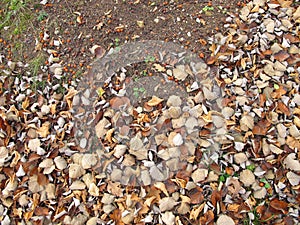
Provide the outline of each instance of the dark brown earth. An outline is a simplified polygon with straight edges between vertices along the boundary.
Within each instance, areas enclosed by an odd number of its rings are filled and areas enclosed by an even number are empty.
[[[78,73],[80,67],[84,70],[93,61],[93,57],[89,50],[92,46],[96,44],[108,49],[116,45],[120,45],[126,41],[149,40],[157,40],[174,41],[194,52],[202,58],[207,58],[210,52],[207,43],[207,39],[216,33],[224,31],[223,26],[227,13],[235,13],[242,4],[240,1],[234,0],[194,1],[190,0],[186,1],[153,1],[101,0],[83,1],[78,0],[74,1],[58,1],[50,2],[45,5],[33,4],[26,6],[26,13],[34,13],[34,17],[22,33],[14,35],[10,29],[1,31],[1,39],[0,50],[6,49],[6,59],[17,58],[28,61],[40,54],[44,55],[46,60],[46,55],[41,48],[52,48],[53,44],[53,40],[60,40],[62,45],[56,48],[58,57],[63,60],[64,69],[69,72],[69,80],[72,79],[72,75]],[[47,32],[50,36],[49,40],[43,41],[44,32]],[[213,10],[202,11],[203,7],[213,7]],[[143,21],[144,27],[139,27],[136,21]],[[46,16],[40,22],[38,16],[43,15],[44,12]],[[36,46],[36,39],[41,42],[41,45]],[[16,46],[19,41],[24,45]],[[153,21],[157,18],[159,19],[158,23]],[[6,9],[1,9],[3,15]],[[2,67],[6,64],[4,60]]]

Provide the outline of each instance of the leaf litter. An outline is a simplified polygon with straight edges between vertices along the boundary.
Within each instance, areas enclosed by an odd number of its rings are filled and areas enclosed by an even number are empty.
[[[157,223],[174,224],[213,224],[215,219],[217,224],[237,224],[247,221],[253,225],[258,219],[261,223],[274,224],[295,224],[299,222],[299,202],[297,196],[299,192],[299,103],[298,99],[299,79],[299,51],[296,25],[299,21],[300,7],[291,7],[292,1],[273,1],[255,0],[247,3],[238,16],[230,15],[227,20],[228,35],[217,34],[209,40],[211,46],[213,63],[219,67],[217,82],[224,90],[220,110],[214,110],[204,104],[199,106],[198,97],[211,101],[216,100],[215,92],[209,82],[203,82],[203,91],[193,97],[191,103],[185,105],[178,96],[162,99],[154,96],[149,101],[145,101],[153,117],[138,109],[129,112],[134,118],[135,129],[139,135],[131,139],[129,148],[117,145],[118,140],[110,126],[118,123],[118,110],[126,110],[127,99],[122,96],[110,102],[113,112],[106,111],[106,117],[100,116],[95,130],[97,137],[112,147],[114,151],[89,153],[81,152],[86,146],[91,135],[87,133],[79,148],[73,143],[65,139],[72,131],[72,117],[68,111],[73,107],[76,83],[67,86],[68,92],[64,97],[47,87],[45,94],[46,98],[40,93],[38,99],[34,99],[26,82],[33,82],[27,77],[19,78],[14,81],[5,76],[1,76],[1,85],[17,90],[11,94],[4,92],[5,103],[1,105],[1,147],[0,154],[2,194],[0,207],[2,220],[7,225],[20,218],[24,221],[59,221],[64,224],[105,224],[114,222],[120,224]],[[154,137],[158,146],[165,146],[158,152],[157,157],[167,160],[164,168],[151,164],[147,143],[143,142],[148,133],[147,123],[153,122],[157,116],[157,130],[169,125],[177,128],[166,136],[162,135]],[[127,153],[133,154],[140,160],[145,160],[153,169],[148,175],[146,170],[140,171],[128,167],[114,172],[115,178],[97,172],[99,167],[109,167],[109,160],[112,154],[118,159],[124,157],[124,166],[135,164],[136,160]],[[173,70],[174,79],[185,80],[191,71],[181,67]],[[129,178],[140,173],[144,186],[122,186],[131,182]],[[205,158],[205,149],[216,143],[221,147],[211,154],[209,160]],[[61,66],[54,63],[49,69],[58,79],[61,74]],[[216,127],[216,133],[220,134],[219,139],[213,139],[210,135],[212,125]],[[22,99],[20,91],[30,96],[19,105],[13,99]],[[170,168],[171,174],[165,181],[165,167]],[[76,19],[78,24],[84,23],[84,19],[80,13]],[[222,120],[226,126],[226,132],[218,125]],[[196,146],[194,135],[202,137]],[[96,46],[93,51],[98,54],[104,54]],[[89,93],[85,93],[85,103],[89,102]],[[200,129],[194,129],[192,125],[195,121]],[[19,208],[13,211],[13,204],[17,204]],[[163,72],[162,65],[154,66]],[[175,163],[181,168],[172,170]],[[120,124],[125,131],[128,124]],[[180,161],[172,162],[177,157]],[[54,123],[47,124],[48,119]],[[121,26],[115,29],[125,29]],[[187,108],[190,114],[186,116]]]

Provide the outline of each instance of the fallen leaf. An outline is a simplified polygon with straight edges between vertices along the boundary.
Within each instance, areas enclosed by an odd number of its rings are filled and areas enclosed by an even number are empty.
[[[288,203],[286,201],[282,201],[276,198],[275,198],[271,200],[270,205],[273,208],[280,211],[285,214],[288,212]]]
[[[291,114],[289,107],[284,104],[284,103],[280,101],[279,103],[278,101],[277,109],[281,112],[288,116],[292,115]]]
[[[152,96],[151,100],[150,100],[146,103],[150,106],[156,106],[165,100],[160,98],[159,98],[156,96]]]

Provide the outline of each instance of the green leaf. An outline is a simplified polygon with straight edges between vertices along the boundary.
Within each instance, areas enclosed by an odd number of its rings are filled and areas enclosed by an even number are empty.
[[[274,89],[278,90],[280,87],[278,84],[274,84]]]
[[[246,166],[247,169],[253,172],[255,169],[255,165],[253,164]]]

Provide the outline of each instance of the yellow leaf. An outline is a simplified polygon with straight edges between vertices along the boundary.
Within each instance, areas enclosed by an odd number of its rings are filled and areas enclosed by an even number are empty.
[[[153,185],[160,190],[167,196],[169,196],[168,192],[164,183],[160,182],[158,182]]]
[[[99,97],[102,97],[105,92],[102,87],[101,87],[97,89],[97,93]]]
[[[146,204],[149,208],[150,207],[152,203],[156,198],[156,196],[152,196],[152,197],[146,199],[145,202],[145,206]]]
[[[50,122],[46,121],[48,122],[43,123],[41,127],[37,129],[37,133],[42,137],[44,138],[48,136],[49,132]]]
[[[295,116],[294,120],[294,124],[298,127],[300,128],[300,121],[299,117]]]
[[[78,93],[74,88],[70,88],[68,91],[68,92],[65,97],[66,100],[69,108],[72,108],[72,101],[71,99]]]
[[[246,60],[247,59],[243,58],[241,60],[241,65],[244,70],[246,69]]]
[[[166,70],[165,67],[164,67],[159,64],[156,63],[153,65],[158,72],[164,72]]]
[[[203,209],[205,205],[205,203],[204,203],[199,206],[192,209],[190,213],[190,220],[197,220],[197,216],[198,217],[200,213]]]
[[[25,110],[29,105],[29,100],[27,96],[24,101],[22,103],[22,108]]]
[[[156,106],[161,103],[164,99],[161,99],[155,96],[154,95],[150,101],[149,100],[147,104],[150,106]]]

